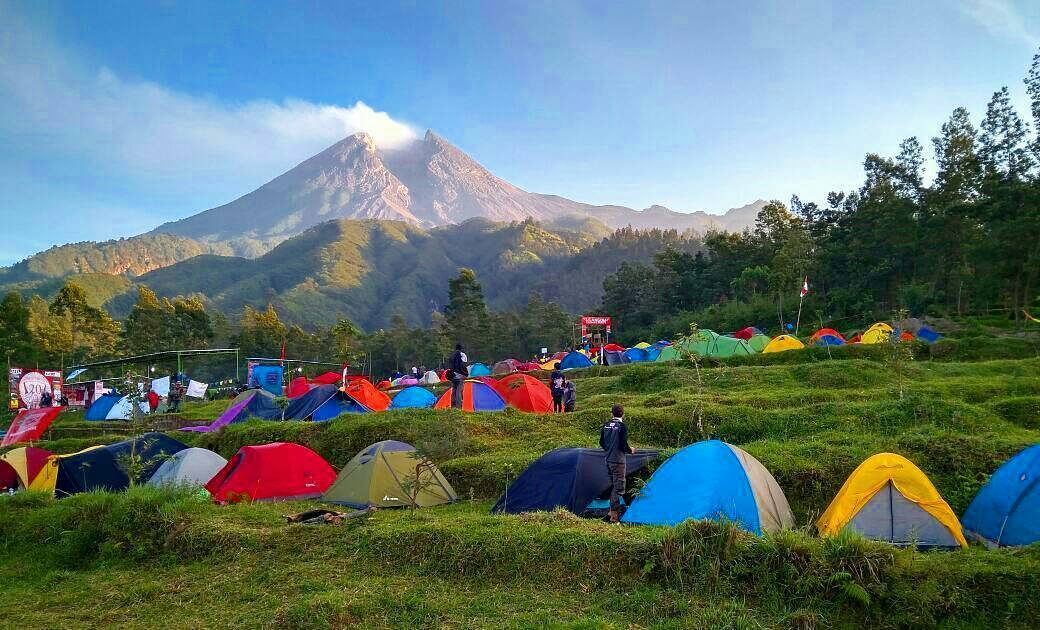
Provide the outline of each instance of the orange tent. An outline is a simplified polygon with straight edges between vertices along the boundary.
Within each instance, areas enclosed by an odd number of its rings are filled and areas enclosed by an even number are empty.
[[[349,382],[344,391],[367,408],[373,411],[386,411],[392,402],[389,396],[375,387],[371,382],[366,379],[357,379]]]
[[[552,397],[550,389],[538,379],[522,373],[515,373],[503,378],[496,383],[496,389],[505,401],[511,406],[521,411],[531,413],[550,413],[552,409]]]

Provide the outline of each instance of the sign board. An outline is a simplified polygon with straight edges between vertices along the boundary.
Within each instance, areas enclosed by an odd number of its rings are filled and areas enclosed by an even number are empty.
[[[41,397],[46,393],[51,394],[52,398],[56,398],[55,394],[62,392],[62,371],[31,369],[12,367],[9,371],[9,390],[12,395],[17,397],[21,408],[38,408]],[[52,405],[57,405],[58,401],[54,400]]]
[[[581,321],[581,335],[583,339],[588,335],[588,326],[596,326],[605,327],[607,334],[611,333],[612,318],[609,316],[582,316]]]

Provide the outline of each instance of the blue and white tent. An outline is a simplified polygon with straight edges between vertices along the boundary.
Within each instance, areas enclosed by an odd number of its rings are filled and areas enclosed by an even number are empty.
[[[983,542],[989,546],[1006,546],[1029,545],[1040,540],[1040,465],[1040,445],[1034,445],[1017,454],[997,469],[969,506],[962,519],[962,524],[967,536]]]
[[[784,494],[768,470],[752,456],[738,447],[716,440],[710,440],[688,446],[667,460],[653,475],[622,517],[622,522],[658,525],[676,525],[688,519],[730,520],[755,535],[794,526],[794,518]]]

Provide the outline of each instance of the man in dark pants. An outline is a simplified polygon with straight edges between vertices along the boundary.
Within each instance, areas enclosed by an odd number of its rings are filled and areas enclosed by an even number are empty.
[[[463,405],[463,390],[464,382],[468,374],[468,370],[466,358],[461,344],[456,344],[455,351],[452,356],[449,363],[449,368],[452,386],[452,408],[462,409]]]
[[[626,454],[635,454],[635,449],[628,444],[628,431],[623,418],[624,411],[622,405],[616,404],[612,408],[612,419],[606,422],[601,428],[600,445],[605,452],[605,457],[608,475],[611,480],[610,506],[608,514],[610,522],[614,523],[618,522],[621,512],[621,498],[626,488]]]

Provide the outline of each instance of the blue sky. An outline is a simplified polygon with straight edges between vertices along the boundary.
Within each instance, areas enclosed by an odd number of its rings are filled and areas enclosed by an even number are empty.
[[[1026,113],[1022,78],[1040,42],[1040,2],[1004,0],[674,2],[633,3],[565,2],[250,3],[244,2],[0,2],[0,222],[0,264],[8,264],[54,244],[132,235],[239,197],[356,129],[371,131],[384,143],[400,142],[431,127],[500,176],[523,188],[590,202],[717,212],[761,198],[821,199],[829,190],[859,187],[863,156],[870,151],[893,155],[901,138],[916,135],[927,143],[955,106],[965,105],[978,121],[992,92],[1007,84]]]

